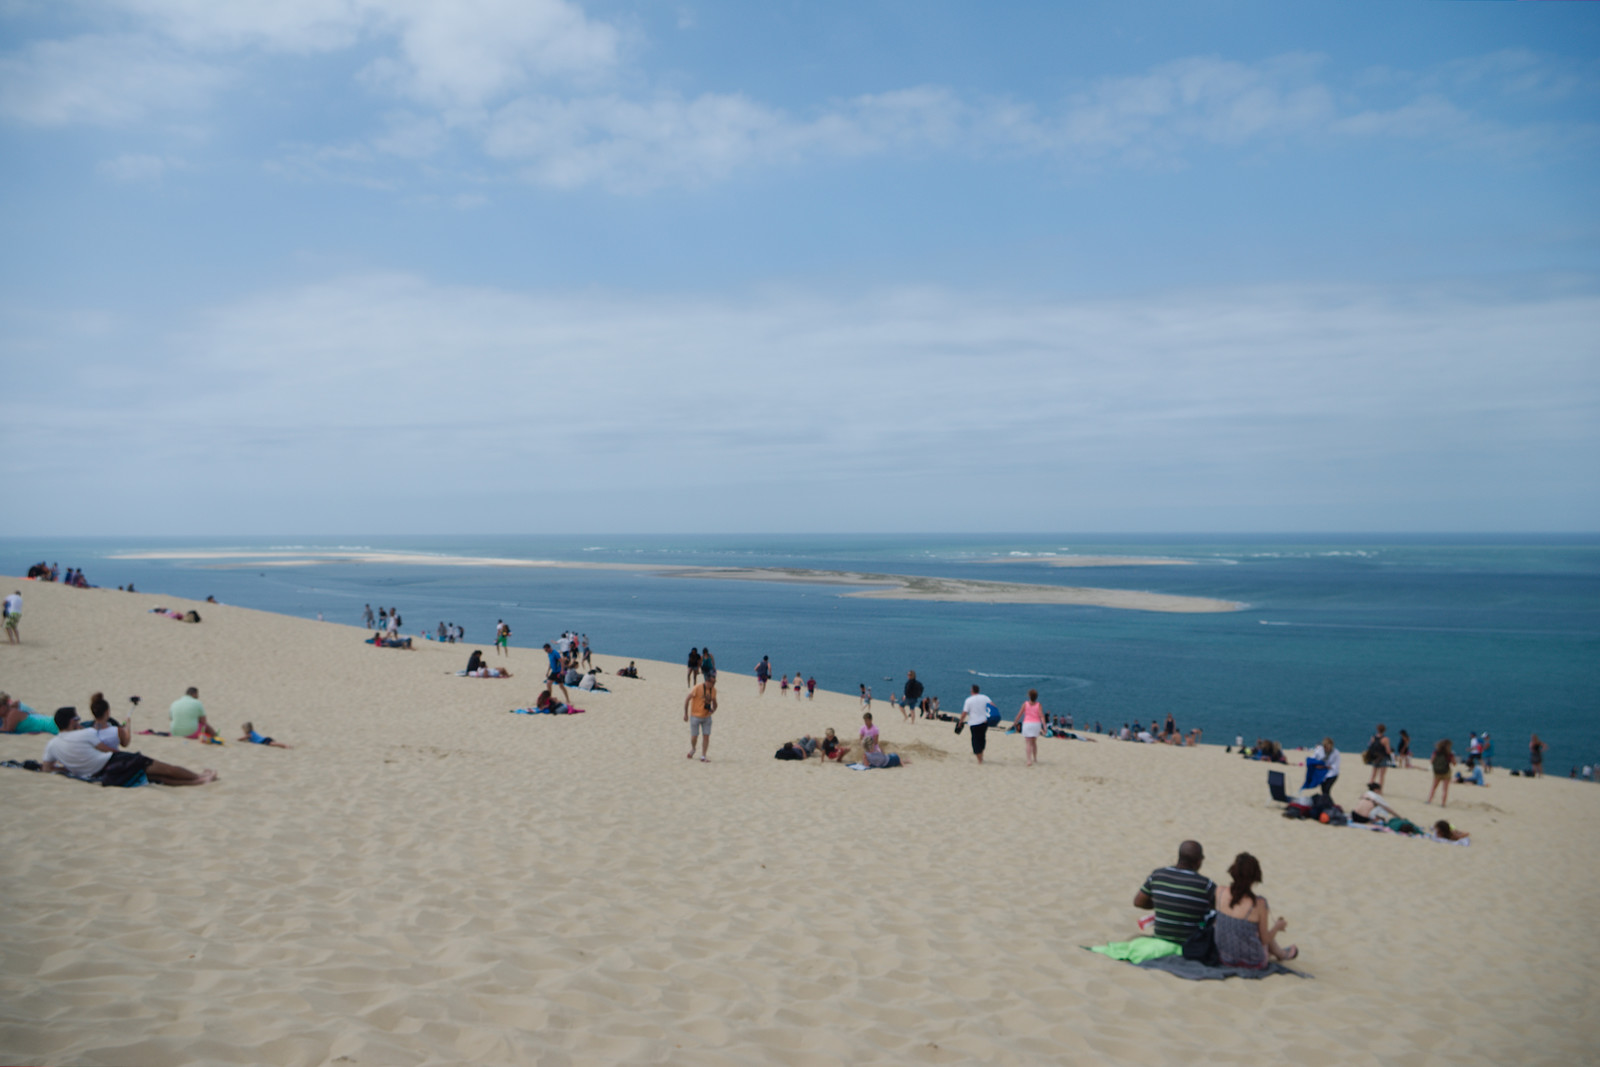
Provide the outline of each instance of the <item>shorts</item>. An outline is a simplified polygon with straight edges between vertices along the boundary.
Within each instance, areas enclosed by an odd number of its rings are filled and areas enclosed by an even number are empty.
[[[15,612],[5,614],[4,619],[4,628],[13,630],[17,629],[20,618],[20,614]]]
[[[711,733],[712,721],[712,715],[698,716],[692,715],[690,719],[691,731],[691,739],[697,736],[709,737]]]
[[[496,638],[496,644],[502,647],[506,647],[508,640],[508,635],[502,635]]]
[[[1021,729],[1023,738],[1036,738],[1040,736],[1042,732],[1042,723],[1036,722],[1023,722]]]
[[[117,751],[112,754],[101,770],[94,778],[105,786],[130,787],[145,783],[145,770],[154,762],[151,758],[138,753],[126,751]]]
[[[564,686],[564,672],[557,669],[548,672],[545,679],[547,682]]]
[[[976,755],[981,755],[986,750],[986,737],[988,726],[984,724],[969,724],[968,730],[970,736],[972,752]]]

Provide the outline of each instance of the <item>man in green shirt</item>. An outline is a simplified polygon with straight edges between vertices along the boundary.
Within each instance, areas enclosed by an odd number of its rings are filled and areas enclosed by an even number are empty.
[[[169,709],[170,721],[170,731],[173,736],[194,739],[211,739],[217,736],[217,731],[208,724],[203,704],[198,700],[198,691],[196,687],[188,687],[185,696],[179,698],[172,703]]]

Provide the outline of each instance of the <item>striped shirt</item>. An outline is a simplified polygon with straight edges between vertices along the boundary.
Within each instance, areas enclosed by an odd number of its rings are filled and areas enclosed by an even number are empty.
[[[1153,901],[1155,916],[1153,936],[1181,944],[1200,928],[1205,917],[1215,906],[1216,887],[1212,881],[1196,872],[1170,865],[1152,872],[1142,887],[1142,892]]]

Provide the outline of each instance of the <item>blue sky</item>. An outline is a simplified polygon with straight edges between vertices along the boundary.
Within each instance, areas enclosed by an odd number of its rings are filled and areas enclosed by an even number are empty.
[[[1600,518],[1600,7],[1565,3],[799,3],[254,0],[0,3],[0,361],[11,533],[360,533],[722,531],[1596,530]]]

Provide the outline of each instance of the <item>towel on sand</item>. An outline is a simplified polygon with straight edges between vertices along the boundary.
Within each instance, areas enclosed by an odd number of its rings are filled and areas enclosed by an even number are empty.
[[[1162,970],[1187,980],[1219,980],[1235,976],[1256,980],[1277,973],[1291,974],[1303,978],[1309,975],[1274,962],[1263,968],[1252,968],[1209,966],[1197,960],[1184,959],[1181,946],[1161,939],[1144,937],[1127,942],[1112,943],[1102,946],[1083,946],[1089,950],[1148,969]]]

